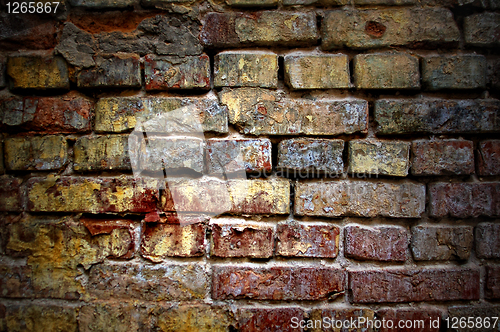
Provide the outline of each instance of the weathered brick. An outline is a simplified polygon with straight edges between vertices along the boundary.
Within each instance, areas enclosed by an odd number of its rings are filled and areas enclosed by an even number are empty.
[[[215,98],[208,98],[154,97],[149,98],[127,97],[114,97],[110,98],[101,98],[96,105],[95,128],[96,132],[122,132],[134,129],[138,121],[155,123],[159,125],[163,124],[161,131],[165,133],[185,132],[192,133],[198,131],[197,125],[200,124],[203,131],[208,131],[222,133],[228,133],[227,118],[227,108],[219,105]],[[184,111],[181,115],[179,108],[190,105],[196,108],[197,114],[189,114],[183,117]],[[167,114],[173,111],[175,111],[171,118],[173,120],[166,124],[162,122]]]
[[[409,236],[407,230],[402,227],[379,226],[371,227],[365,227],[354,225],[349,225],[344,228],[345,238],[345,256],[360,260],[391,261],[406,261],[408,257],[408,252]]]
[[[5,175],[0,176],[0,211],[22,211],[23,207],[21,190],[21,186],[22,180]]]
[[[469,217],[476,217],[481,215],[490,216],[496,216],[500,215],[500,183],[438,183],[430,184],[428,189],[429,193],[429,197],[430,215],[434,217],[443,217],[448,215],[452,217],[464,218]]]
[[[67,133],[86,132],[90,131],[93,104],[90,100],[75,93],[70,93],[59,97],[11,97],[3,98],[0,102],[0,119],[2,127],[7,128],[11,127],[18,129],[38,132],[43,133]]]
[[[131,177],[107,178],[65,177],[50,177],[46,178],[30,178],[26,185],[28,193],[28,210],[35,212],[88,212],[92,213],[107,212],[150,212],[156,210],[159,199],[159,193],[156,181],[130,178]]]
[[[222,47],[248,45],[264,46],[268,45],[272,46],[281,45],[288,47],[293,46],[308,45],[315,44],[318,38],[317,26],[315,13],[311,12],[305,13],[293,12],[263,11],[261,12],[255,12],[250,15],[246,13],[208,13],[205,18],[205,22],[200,35],[200,40],[205,46],[212,47]]]
[[[68,157],[67,151],[68,145],[65,136],[56,135],[47,135],[49,136],[19,137],[8,138],[4,140],[5,148],[5,159],[6,169],[11,170],[56,170],[61,168],[67,163]]]
[[[349,143],[349,172],[354,173],[399,176],[403,177],[408,175],[410,143],[399,141],[356,140],[351,140]]]
[[[453,15],[449,10],[442,8],[393,8],[389,9],[369,9],[363,10],[351,9],[347,10],[343,9],[327,12],[322,25],[322,46],[326,51],[346,47],[357,49],[402,45],[421,45],[422,43],[440,45],[444,43],[457,43],[460,38],[459,30],[453,19]]]
[[[443,56],[439,55],[425,56],[422,59],[422,83],[427,90],[456,89],[469,89],[484,88],[486,84],[486,58],[482,55],[469,54],[465,55],[453,55]]]
[[[495,175],[500,175],[500,140],[490,140],[486,141],[479,142],[477,157],[478,170],[478,174],[482,176]]]
[[[485,294],[485,298],[492,299],[500,299],[500,266],[496,265],[497,266],[493,266],[489,265],[491,266],[486,266],[486,271]]]
[[[6,58],[2,57],[0,57],[0,89],[5,87],[7,84],[7,76],[6,74],[7,62]]]
[[[279,4],[279,0],[226,0],[226,4],[230,6],[237,7],[261,7],[259,8],[266,7],[274,7],[278,5]]]
[[[378,134],[434,133],[434,134],[457,133],[477,133],[500,132],[500,101],[493,99],[457,100],[435,99],[382,99],[375,101],[374,116],[378,125],[377,130]]]
[[[304,320],[305,314],[303,309],[296,307],[263,308],[253,308],[240,308],[237,313],[237,317],[240,329],[241,332],[263,332],[280,331],[284,332],[297,331],[302,331],[302,329],[296,329],[292,328],[293,320],[294,317],[300,321]]]
[[[444,323],[446,327],[450,328],[452,327],[452,323],[458,320],[458,322],[465,317],[473,317],[475,318],[474,322],[477,322],[477,317],[481,317],[483,325],[479,327],[479,324],[474,324],[475,328],[465,327],[460,327],[460,323],[454,326],[454,330],[458,332],[481,332],[489,330],[493,330],[493,324],[495,320],[493,317],[500,317],[500,306],[489,303],[482,304],[473,306],[472,305],[454,306],[448,308],[449,316],[449,324]],[[486,329],[484,324],[487,320],[484,318],[489,317],[490,328]],[[498,322],[495,326],[496,329],[498,329]]]
[[[404,53],[375,53],[371,54],[359,54],[354,57],[354,81],[357,89],[416,89],[420,88],[420,75],[418,58],[414,56]]]
[[[88,287],[90,292],[99,299],[129,299],[147,301],[178,300],[204,299],[207,291],[208,282],[207,280],[208,276],[203,265],[199,264],[187,264],[147,265],[135,263],[117,264],[112,262],[94,265],[90,270],[89,283]]]
[[[362,331],[371,332],[375,331],[372,325],[368,325],[367,321],[374,321],[376,318],[373,310],[357,307],[359,308],[335,308],[313,309],[306,324],[307,330],[305,331],[317,332],[326,331],[330,332],[345,331]],[[321,321],[321,326],[316,322]],[[341,323],[344,328],[340,327]]]
[[[416,0],[354,0],[355,5],[385,5],[392,6],[392,5],[396,6],[413,5],[418,3],[418,1]]]
[[[487,85],[493,89],[496,90],[500,90],[500,58],[496,57],[494,58],[488,58],[487,61]]]
[[[168,181],[168,188],[162,196],[162,209],[166,211],[189,212],[197,212],[214,214],[218,214],[227,212],[237,214],[289,214],[290,184],[288,180],[282,179],[263,180],[259,179],[253,180],[230,180],[226,181],[215,179],[203,179],[173,179]]]
[[[480,258],[491,259],[495,259],[500,258],[500,224],[490,223],[479,223],[475,230],[475,243],[476,255]]]
[[[141,331],[144,326],[148,326],[149,321],[146,307],[142,306],[136,306],[131,304],[99,303],[86,305],[80,308],[78,316],[78,323],[80,332],[137,332]]]
[[[17,304],[7,306],[5,321],[6,323],[7,331],[17,332],[54,331],[78,332],[77,318],[77,310],[74,306],[64,305],[32,304]]]
[[[404,218],[419,218],[424,211],[425,207],[425,188],[424,184],[408,183],[395,184],[378,182],[374,183],[351,181],[333,181],[329,182],[319,182],[297,183],[295,190],[295,213],[300,215],[334,217],[345,216],[356,216],[369,217],[380,216]]]
[[[337,175],[343,172],[344,165],[342,157],[344,146],[344,140],[328,139],[318,139],[299,138],[295,139],[282,140],[279,144],[278,149],[278,162],[277,169],[281,171],[287,172],[286,175],[291,172],[295,173],[298,172],[300,177],[304,171],[306,176],[310,172],[313,174],[317,172],[323,172]]]
[[[325,89],[346,88],[350,88],[349,60],[348,56],[344,54],[311,54],[298,52],[289,54],[284,57],[285,75],[285,79],[288,85],[294,89]]]
[[[278,80],[278,58],[276,54],[272,52],[258,51],[226,51],[216,54],[214,64],[214,87],[221,87],[227,86],[232,87],[253,87],[276,88]]]
[[[142,237],[141,248],[141,255],[146,258],[154,262],[160,262],[167,257],[186,257],[203,256],[205,252],[205,225],[199,223],[187,225],[157,223],[146,223]]]
[[[457,140],[447,139],[445,140],[417,140],[412,142],[412,162],[411,173],[414,175],[421,175],[474,174],[474,157],[473,142],[466,140]]]
[[[0,137],[0,175],[1,175],[5,173],[4,158],[4,142],[1,136]]]
[[[484,12],[485,13],[474,14],[464,18],[464,36],[466,44],[481,47],[500,46],[500,40],[498,37],[500,34],[500,13]]]
[[[240,257],[263,258],[268,258],[273,255],[274,245],[274,227],[256,224],[251,224],[243,220],[236,220],[229,222],[218,222],[211,224],[212,236],[212,245],[211,249],[212,255],[219,257]]]
[[[188,56],[183,58],[174,56],[164,56],[146,55],[145,60],[144,70],[145,72],[145,86],[147,90],[189,89],[210,89],[210,61],[208,55],[204,54],[199,56]]]
[[[30,267],[26,265],[17,263],[13,264],[9,264],[8,262],[0,262],[0,293],[3,298],[30,298],[34,297],[34,292],[32,284],[32,271]]]
[[[91,9],[115,9],[131,7],[140,1],[134,0],[69,0],[70,4],[75,7],[83,7]]]
[[[77,74],[77,84],[79,88],[119,87],[141,87],[141,78],[139,58],[137,55],[131,54],[122,54],[124,55],[112,56],[108,58],[100,57],[96,57],[95,62],[96,66],[88,69],[84,69]]]
[[[39,90],[52,89],[69,89],[69,74],[67,64],[63,58],[58,56],[16,56],[8,58],[7,65],[7,73],[10,77],[12,81],[12,87],[15,89],[35,89]]]
[[[364,100],[356,99],[334,100],[316,100],[284,98],[280,100],[274,91],[255,88],[239,88],[241,89],[225,90],[219,95],[222,103],[228,106],[230,124],[234,124],[245,134],[259,135],[263,134],[274,135],[328,135],[349,134],[358,132],[367,133],[368,111],[368,103]]]
[[[107,257],[118,258],[129,258],[133,256],[134,241],[129,221],[107,221],[98,220],[76,221],[70,218],[50,219],[23,218],[20,222],[9,224],[9,236],[6,248],[8,255],[16,257],[27,257],[27,268],[31,269],[29,275],[34,297],[46,298],[78,299],[86,293],[81,280],[83,273],[79,268],[80,265],[87,269],[93,264],[101,262]],[[91,225],[93,232],[87,230],[87,225]]]
[[[167,175],[173,175],[174,170],[186,168],[200,173],[203,172],[204,164],[203,155],[204,157],[204,140],[194,137],[160,137],[148,136],[147,142],[143,140],[141,146],[138,146],[138,158],[140,162],[140,170],[159,172],[162,179],[163,177],[163,170],[167,171]],[[132,153],[131,158],[135,157]]]
[[[469,226],[416,226],[412,228],[412,236],[411,247],[414,259],[418,261],[422,260],[426,261],[431,260],[466,260],[469,258],[473,244],[473,227]]]
[[[393,328],[389,328],[387,323],[385,328],[383,327],[377,331],[382,332],[390,332],[397,328],[397,332],[439,332],[442,325],[441,318],[444,314],[440,310],[431,308],[420,308],[416,309],[408,308],[399,308],[395,309],[391,308],[377,310],[377,319],[394,322]],[[402,327],[398,327],[400,323]]]
[[[156,310],[157,321],[155,325],[159,331],[171,332],[182,331],[231,331],[236,330],[237,323],[232,310],[227,307],[215,305],[184,305]]]
[[[286,300],[310,300],[333,299],[344,291],[346,277],[345,271],[333,268],[296,266],[292,267],[280,266],[267,267],[253,266],[239,266],[215,265],[213,269],[212,290],[212,297],[219,300],[228,299],[241,299]]]
[[[130,159],[128,153],[128,136],[118,135],[111,136],[86,136],[78,138],[74,146],[74,170],[79,171],[113,170],[131,170]]]
[[[281,256],[298,257],[315,257],[334,258],[338,255],[339,241],[339,235],[340,231],[338,227],[333,225],[304,223],[292,222],[293,223],[278,224],[277,229],[277,254]]]
[[[357,271],[349,271],[350,288],[351,289],[354,303],[410,302],[433,301],[474,300],[478,300],[480,295],[480,277],[479,270],[469,269],[445,268],[407,269],[388,269]]]
[[[209,174],[223,174],[239,172],[265,173],[272,171],[272,145],[270,139],[251,139],[243,138],[231,139],[221,138],[223,139],[214,138],[206,141],[206,148],[207,170]]]

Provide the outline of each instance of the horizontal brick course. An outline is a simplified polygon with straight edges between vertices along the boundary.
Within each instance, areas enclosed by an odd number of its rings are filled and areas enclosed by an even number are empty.
[[[345,256],[359,260],[390,261],[400,262],[408,259],[408,253],[409,235],[406,229],[402,227],[379,226],[373,227],[366,227],[350,225],[344,228],[345,244],[344,246]]]
[[[301,267],[297,266],[291,267],[280,266],[268,267],[230,266],[224,265],[217,265],[213,268],[212,291],[212,297],[219,300],[228,299],[246,299],[281,300],[311,300],[334,299],[344,291],[344,286],[346,277],[344,271],[334,268],[312,267]]]
[[[332,217],[349,216],[356,216],[367,217],[382,216],[404,218],[418,218],[424,212],[425,204],[425,185],[410,183],[395,184],[378,182],[379,183],[351,181],[329,181],[331,182],[303,183],[298,183],[295,188],[295,213],[299,215]]]
[[[55,89],[70,89],[69,73],[67,63],[62,57],[56,56],[21,56],[8,57],[7,64],[7,74],[12,80],[12,87],[15,89],[34,89],[38,90]]]
[[[327,12],[322,25],[322,48],[326,50],[338,49],[344,47],[357,49],[376,48],[387,46],[422,44],[432,44],[455,43],[459,42],[460,34],[451,12],[443,8],[391,8],[389,9],[362,9],[336,10]]]
[[[74,154],[74,169],[78,171],[115,170],[130,170],[131,168],[128,147],[128,136],[118,135],[111,136],[86,136],[78,138],[73,148]]]
[[[434,217],[441,217],[448,216],[461,218],[470,217],[476,217],[481,215],[488,216],[496,216],[500,215],[500,201],[499,197],[500,187],[500,183],[490,182],[483,182],[481,183],[438,183],[430,184],[428,188],[429,194],[430,215]]]
[[[93,88],[102,87],[106,88],[111,87],[141,87],[141,78],[139,58],[137,55],[131,54],[126,55],[106,57],[97,57],[95,61],[97,66],[83,70],[77,74],[77,84],[79,88]]]
[[[493,99],[455,100],[445,99],[380,99],[374,102],[374,117],[377,124],[377,132],[384,135],[389,134],[430,133],[437,134],[466,133],[491,133],[500,132],[500,101]]]
[[[433,301],[474,300],[478,300],[480,296],[480,279],[479,270],[470,269],[432,268],[426,269],[416,269],[412,270],[404,269],[387,269],[360,271],[350,271],[349,274],[350,283],[349,287],[352,292],[353,303],[412,302]]]
[[[221,103],[228,106],[229,116],[229,122],[236,125],[242,133],[256,135],[266,134],[271,135],[327,135],[350,134],[360,132],[367,133],[368,111],[368,103],[364,100],[356,99],[334,100],[315,100],[286,98],[279,100],[277,94],[273,91],[255,88],[239,88],[241,89],[225,90],[219,94]]]
[[[412,142],[412,164],[411,171],[413,175],[421,175],[474,174],[474,149],[472,141],[464,140],[418,140]]]
[[[467,260],[470,256],[473,245],[473,227],[469,226],[416,226],[412,228],[412,238],[411,247],[414,259],[418,261],[441,260]]]
[[[277,255],[292,257],[312,257],[333,258],[337,257],[339,245],[340,229],[336,226],[330,225],[303,223],[293,222],[295,223],[278,224],[277,229]]]

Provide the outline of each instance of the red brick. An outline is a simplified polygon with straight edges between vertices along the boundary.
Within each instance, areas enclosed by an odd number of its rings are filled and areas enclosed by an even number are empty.
[[[349,271],[350,289],[352,292],[353,302],[358,303],[410,302],[433,301],[474,300],[478,300],[480,295],[480,274],[478,270],[468,269],[433,268],[431,269],[386,269],[376,270],[354,271]]]
[[[29,266],[17,264],[10,264],[2,262],[0,265],[0,293],[2,297],[11,298],[29,298],[34,297],[34,292],[31,280],[32,278],[32,271]]]
[[[189,89],[210,89],[210,58],[205,54],[198,56],[176,57],[177,56],[160,57],[148,54],[145,58],[145,86],[147,90]]]
[[[402,227],[379,226],[373,227],[367,227],[351,225],[344,228],[345,236],[345,255],[352,258],[362,260],[389,261],[405,261],[408,257],[408,252],[409,236],[407,230]]]
[[[377,311],[377,318],[381,320],[392,321],[394,325],[394,329],[389,328],[387,326],[378,330],[380,332],[388,332],[397,330],[399,332],[439,332],[442,324],[441,319],[444,313],[439,310],[430,308],[420,308],[416,309],[408,308],[399,308],[395,309],[389,308],[391,309],[382,309]],[[432,327],[431,322],[438,320],[437,327]],[[399,324],[403,324],[400,328]],[[405,324],[411,324],[411,326]]]
[[[251,14],[230,12],[231,13],[210,13],[206,15],[200,37],[202,44],[209,47],[222,47],[248,45],[283,45],[288,47],[292,46],[301,45],[314,44],[318,38],[316,16],[313,12],[304,13],[294,12],[260,11],[262,12],[252,12]]]
[[[335,258],[338,254],[339,238],[339,228],[333,225],[317,224],[301,223],[293,222],[295,223],[279,224],[277,227],[277,254],[282,256]]]
[[[0,177],[0,211],[22,211],[22,201],[21,186],[22,180],[5,175]]]
[[[362,324],[363,320],[373,322],[375,318],[374,311],[369,309],[361,308],[327,308],[323,309],[313,309],[309,318],[308,322],[313,328],[318,320],[322,322],[321,328],[322,327],[321,331],[335,332],[342,331],[355,331],[372,332],[376,330],[373,327],[366,324]],[[355,324],[359,328],[353,327],[349,329],[339,328],[340,323],[345,324]],[[319,329],[312,329],[311,331],[318,332],[321,330]]]
[[[119,264],[112,262],[108,263],[93,265],[90,271],[88,288],[91,294],[101,299],[125,299],[149,301],[201,299],[205,298],[208,284],[208,277],[204,267],[199,264],[175,264],[149,265],[134,263]]]
[[[496,265],[497,266],[487,266],[486,269],[485,295],[485,298],[492,299],[500,299],[500,266]]]
[[[411,247],[414,259],[418,261],[427,260],[467,260],[472,250],[473,242],[473,230],[472,226],[416,226],[412,228],[412,238]]]
[[[334,181],[297,183],[295,189],[295,213],[299,215],[332,217],[347,216],[357,216],[368,217],[381,216],[405,218],[418,218],[425,210],[425,188],[423,184],[409,183],[394,183],[350,181]]]
[[[478,174],[482,176],[495,175],[500,175],[500,140],[490,140],[486,141],[479,142],[478,153],[477,151]]]
[[[264,258],[268,258],[273,255],[274,247],[274,231],[273,227],[256,224],[250,224],[242,220],[235,220],[234,223],[215,223],[211,225],[212,233],[212,255],[220,257],[241,257]]]
[[[305,314],[304,309],[293,307],[281,307],[279,308],[242,308],[238,310],[237,315],[238,323],[240,328],[239,331],[244,332],[271,332],[280,331],[284,332],[295,331],[304,331],[300,328],[292,328],[294,320],[292,320],[294,317],[300,321],[304,320]]]
[[[474,163],[473,142],[465,140],[438,140],[434,141],[422,140],[412,142],[412,166],[411,170],[413,175],[420,175],[469,174],[474,173]]]
[[[245,172],[259,173],[270,172],[272,168],[271,150],[272,146],[270,139],[217,139],[210,139],[206,141],[206,153],[208,173],[212,173],[221,174],[237,172]]]
[[[476,253],[479,258],[491,259],[495,259],[500,258],[500,224],[492,223],[479,223],[475,230],[475,237]]]
[[[344,292],[346,275],[343,270],[333,268],[293,266],[295,267],[280,266],[266,267],[244,265],[240,266],[217,265],[213,267],[212,292],[213,299],[245,299],[278,300],[310,300],[333,299]]]
[[[141,249],[141,255],[155,262],[159,262],[168,257],[184,257],[203,256],[205,252],[205,225],[199,223],[187,225],[156,223],[146,223],[144,227],[144,232],[142,236]]]
[[[71,93],[58,97],[13,97],[3,98],[0,102],[0,108],[4,113],[0,123],[5,128],[14,127],[17,131],[18,129],[43,133],[77,133],[90,131],[91,125],[91,117],[93,108],[93,104],[90,100],[75,93]]]
[[[30,178],[26,184],[28,196],[28,207],[29,211],[50,212],[89,212],[93,213],[112,212],[147,212],[156,211],[159,198],[159,192],[156,181],[151,180],[135,179],[130,177],[108,178],[64,177],[50,177],[46,178]]]
[[[461,218],[470,217],[476,217],[481,215],[490,216],[495,216],[500,215],[500,183],[483,183],[435,183],[429,185],[429,197],[430,215],[434,217],[441,217],[448,216]]]

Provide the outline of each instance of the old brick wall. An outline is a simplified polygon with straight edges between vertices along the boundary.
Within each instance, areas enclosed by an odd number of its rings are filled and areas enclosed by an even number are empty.
[[[304,331],[292,325],[292,318],[306,320],[366,318],[382,320],[425,319],[425,329],[392,329],[402,331],[444,331],[447,317],[500,317],[500,44],[500,2],[496,0],[71,0],[59,4],[56,13],[8,14],[4,4],[0,16],[0,256],[0,331]],[[152,118],[158,125],[182,136],[148,135],[147,143],[131,153],[132,132]],[[190,120],[200,124],[204,137],[189,136]],[[188,117],[159,121],[180,108]],[[461,331],[487,330],[476,325],[457,328]],[[138,177],[133,166],[139,163],[147,172]],[[156,175],[170,173],[168,184]],[[428,325],[437,318],[440,327]]]

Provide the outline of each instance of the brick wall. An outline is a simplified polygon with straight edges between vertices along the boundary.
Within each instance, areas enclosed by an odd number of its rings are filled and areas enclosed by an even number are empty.
[[[400,331],[445,331],[447,318],[500,316],[500,2],[496,0],[223,0],[212,1],[168,0],[71,0],[59,4],[56,14],[9,14],[2,5],[0,41],[0,331],[334,331],[326,326],[299,326],[322,320],[425,320],[425,327],[392,329]],[[351,331],[391,331],[387,328],[357,327]],[[460,331],[485,331],[482,327],[459,326]]]

